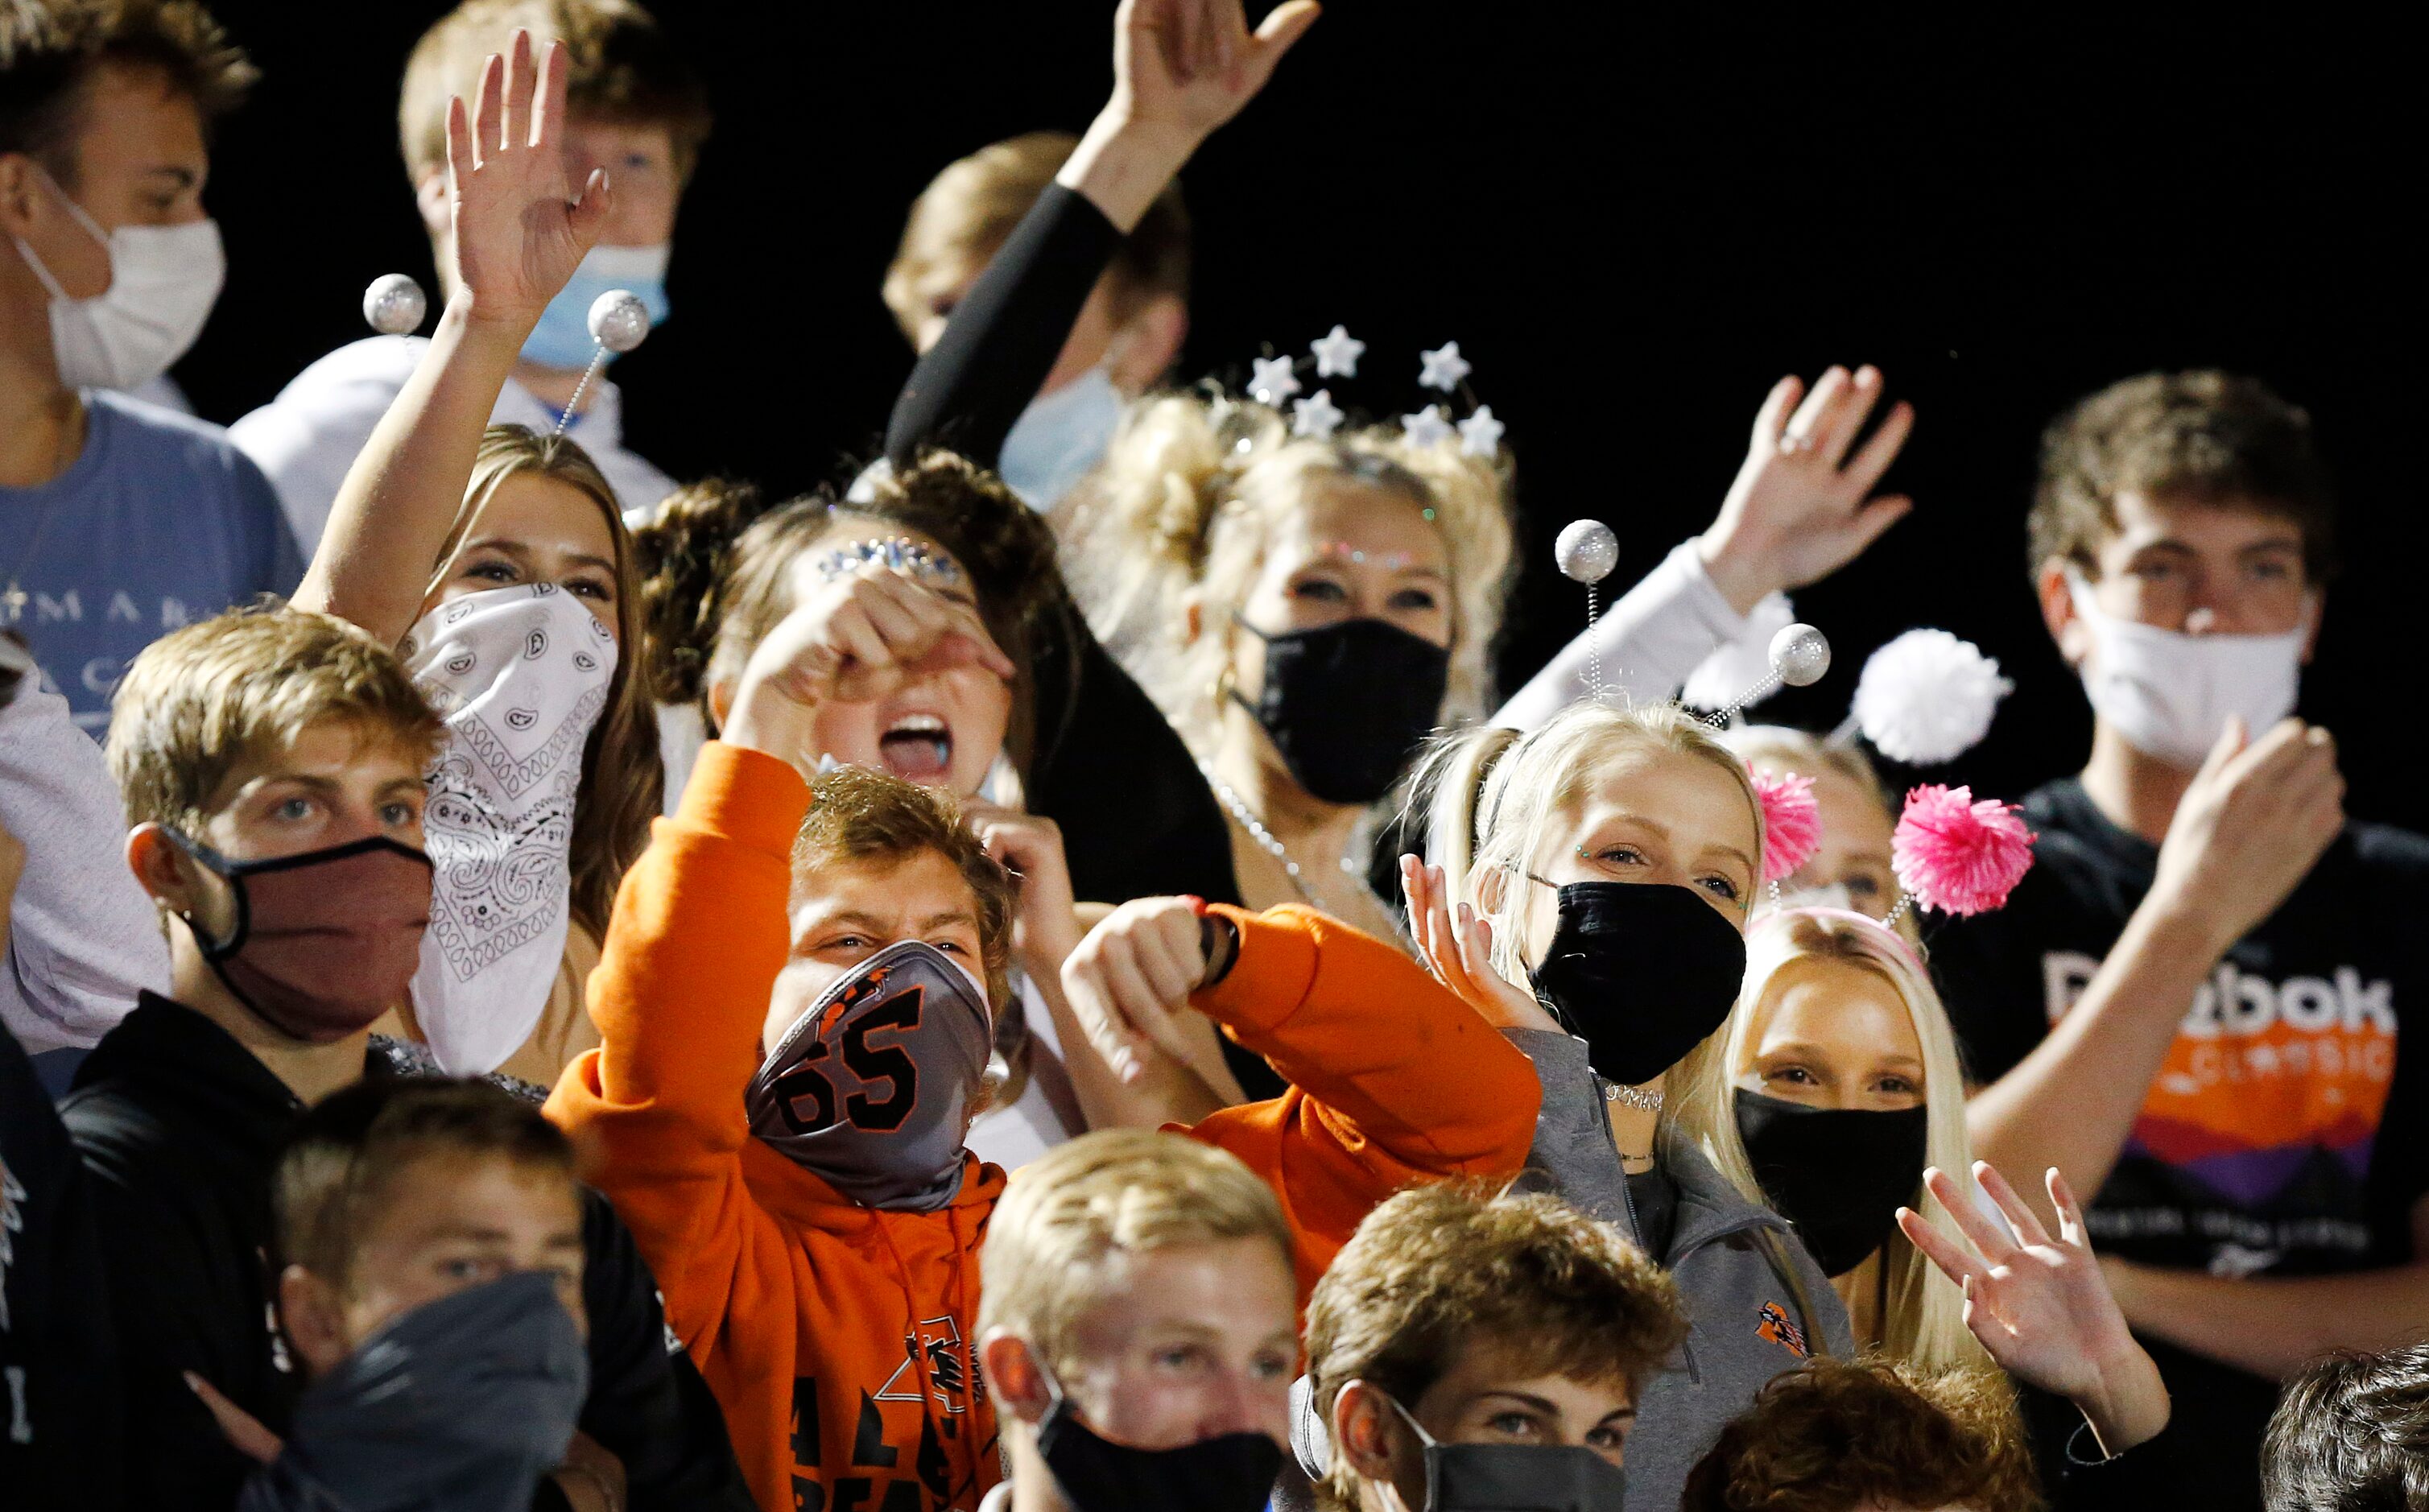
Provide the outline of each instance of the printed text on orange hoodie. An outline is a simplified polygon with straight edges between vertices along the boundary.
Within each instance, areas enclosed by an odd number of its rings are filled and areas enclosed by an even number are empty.
[[[1000,1475],[994,1414],[977,1377],[970,1337],[979,1297],[978,1250],[1005,1176],[970,1156],[955,1200],[930,1213],[864,1207],[749,1135],[743,1105],[774,983],[787,956],[790,851],[810,795],[792,768],[762,754],[712,742],[703,752],[681,803],[624,881],[589,996],[603,1043],[569,1067],[547,1109],[579,1142],[654,1269],[672,1325],[719,1398],[746,1476],[766,1512],[968,1512]],[[1243,932],[1239,961],[1226,980],[1194,1000],[1244,1045],[1268,1056],[1295,1086],[1281,1100],[1222,1111],[1189,1132],[1237,1154],[1275,1187],[1298,1236],[1301,1297],[1370,1207],[1404,1186],[1454,1175],[1510,1178],[1524,1165],[1541,1092],[1524,1055],[1397,950],[1302,908],[1258,916],[1225,910]]]

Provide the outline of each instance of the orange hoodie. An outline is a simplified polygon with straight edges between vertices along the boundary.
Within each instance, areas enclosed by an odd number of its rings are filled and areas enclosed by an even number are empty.
[[[791,848],[810,795],[789,765],[714,741],[703,750],[678,808],[624,880],[588,997],[603,1043],[569,1067],[546,1109],[580,1143],[656,1273],[671,1324],[719,1401],[747,1479],[767,1512],[969,1512],[1000,1476],[994,1411],[978,1380],[971,1339],[979,1293],[978,1250],[1005,1177],[970,1156],[955,1200],[933,1213],[863,1207],[749,1135],[743,1105],[774,983],[786,958]],[[1397,951],[1305,909],[1257,916],[1227,910],[1243,930],[1239,965],[1198,1004],[1297,1084],[1284,1099],[1219,1113],[1192,1132],[1238,1155],[1274,1184],[1299,1235],[1301,1296],[1367,1210],[1401,1186],[1453,1174],[1510,1177],[1525,1163],[1541,1094],[1527,1058]]]

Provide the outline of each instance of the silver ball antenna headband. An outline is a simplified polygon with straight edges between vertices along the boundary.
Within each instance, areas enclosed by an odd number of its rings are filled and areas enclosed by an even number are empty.
[[[1562,574],[1586,586],[1588,593],[1589,642],[1588,689],[1596,703],[1607,702],[1599,640],[1599,586],[1616,567],[1619,547],[1614,532],[1600,521],[1581,518],[1563,528],[1555,543],[1555,562]],[[1832,650],[1819,628],[1801,623],[1788,625],[1773,638],[1768,648],[1769,673],[1760,680],[1707,719],[1714,728],[1725,728],[1744,707],[1780,686],[1804,687],[1819,681],[1829,670]]]
[[[561,437],[609,356],[629,353],[643,342],[652,326],[645,302],[630,291],[613,290],[602,294],[587,310],[587,326],[598,347],[558,419],[553,435]],[[382,335],[409,335],[419,328],[427,315],[427,297],[419,284],[408,275],[392,273],[374,281],[365,292],[362,308],[367,323]]]

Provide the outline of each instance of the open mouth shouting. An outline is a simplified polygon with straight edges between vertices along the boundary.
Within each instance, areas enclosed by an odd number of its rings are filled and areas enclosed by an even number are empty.
[[[882,726],[878,743],[883,768],[899,778],[917,784],[934,784],[943,779],[950,765],[954,739],[948,721],[940,715],[928,712],[896,714]]]

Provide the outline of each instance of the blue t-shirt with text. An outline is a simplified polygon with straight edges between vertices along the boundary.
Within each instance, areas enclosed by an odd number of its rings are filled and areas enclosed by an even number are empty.
[[[300,555],[269,482],[217,425],[104,391],[87,390],[87,436],[80,455],[58,478],[31,489],[0,487],[0,623],[28,642],[49,683],[67,698],[80,725],[97,733],[107,723],[109,697],[130,659],[161,634],[265,593],[290,594],[303,573]]]

